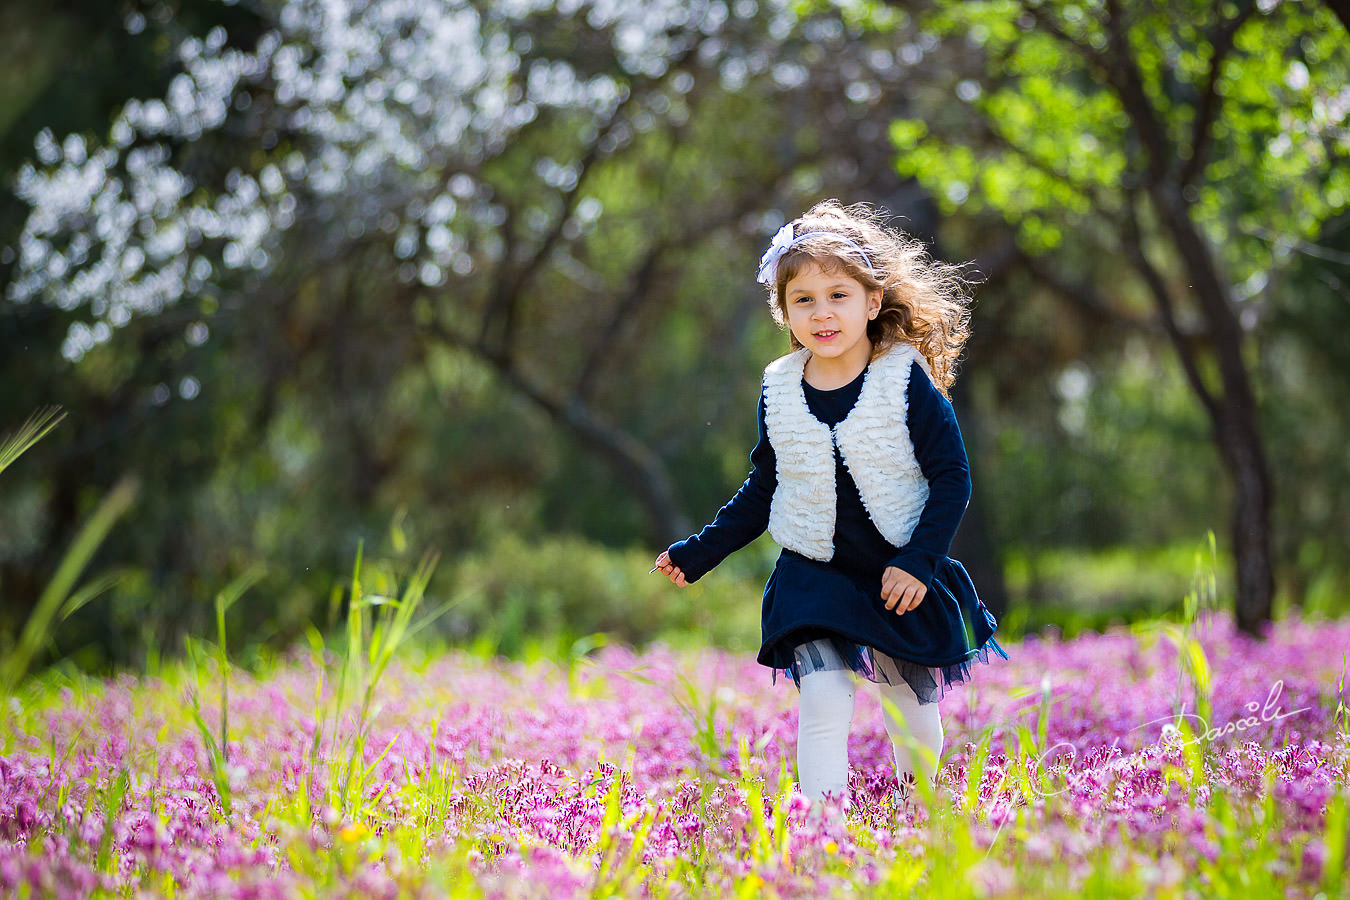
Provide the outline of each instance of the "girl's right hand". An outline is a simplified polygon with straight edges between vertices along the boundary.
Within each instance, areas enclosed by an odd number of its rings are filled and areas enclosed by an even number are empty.
[[[655,560],[655,569],[668,577],[676,586],[685,587],[688,583],[681,569],[673,563],[666,551],[662,551]]]

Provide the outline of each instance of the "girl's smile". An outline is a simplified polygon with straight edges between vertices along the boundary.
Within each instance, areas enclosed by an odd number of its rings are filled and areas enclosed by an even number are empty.
[[[789,328],[797,342],[811,351],[813,357],[806,373],[807,380],[814,386],[828,389],[846,384],[858,375],[870,360],[872,346],[867,334],[867,324],[881,306],[880,291],[869,291],[857,280],[839,271],[827,271],[815,264],[807,266],[785,286],[786,310]]]

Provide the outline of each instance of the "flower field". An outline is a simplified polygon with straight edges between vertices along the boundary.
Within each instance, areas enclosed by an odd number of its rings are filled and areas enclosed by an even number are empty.
[[[1052,635],[1004,645],[1012,658],[981,666],[941,702],[947,745],[935,792],[907,803],[893,798],[891,757],[875,692],[860,690],[851,746],[852,807],[843,819],[814,816],[792,786],[796,696],[789,682],[773,685],[748,654],[607,647],[557,660],[507,663],[457,651],[340,654],[315,643],[240,670],[208,650],[146,676],[97,681],[50,673],[27,682],[10,700],[0,731],[0,896],[271,897],[879,897],[1344,897],[1350,750],[1343,700],[1350,621],[1281,621],[1263,643],[1235,633],[1228,617],[1210,614],[1186,625],[1157,623],[1061,640]]]

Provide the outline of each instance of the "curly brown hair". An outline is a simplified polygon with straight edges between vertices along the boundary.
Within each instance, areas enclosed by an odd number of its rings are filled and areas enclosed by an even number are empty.
[[[818,203],[795,221],[793,234],[821,233],[792,246],[778,261],[776,278],[768,287],[768,301],[777,324],[786,328],[786,284],[813,263],[828,272],[841,272],[859,282],[867,291],[882,291],[881,312],[867,324],[873,360],[901,341],[912,344],[927,359],[934,383],[945,397],[956,376],[956,367],[963,346],[970,335],[971,283],[962,266],[934,260],[921,242],[886,224],[881,214],[867,203],[844,206],[834,199]],[[861,247],[871,264],[870,271],[856,250]],[[790,343],[794,351],[802,346],[789,332]]]

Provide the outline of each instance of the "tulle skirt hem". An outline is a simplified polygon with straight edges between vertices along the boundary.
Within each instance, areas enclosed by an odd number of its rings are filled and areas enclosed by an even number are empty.
[[[964,660],[949,665],[933,666],[891,657],[867,645],[838,636],[795,647],[793,662],[781,670],[800,691],[801,677],[816,671],[847,668],[869,681],[880,684],[895,685],[906,682],[913,691],[921,705],[940,701],[954,685],[971,681],[973,663],[989,664],[991,651],[1006,660],[1009,656],[992,636]],[[820,652],[817,645],[827,643],[834,652]],[[775,683],[780,669],[775,668],[772,675]]]

